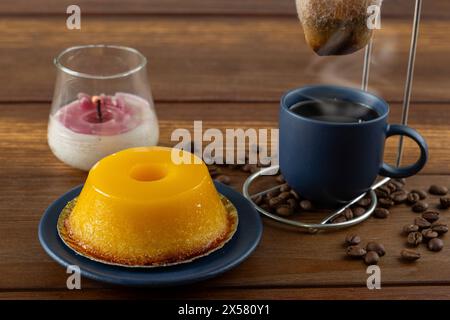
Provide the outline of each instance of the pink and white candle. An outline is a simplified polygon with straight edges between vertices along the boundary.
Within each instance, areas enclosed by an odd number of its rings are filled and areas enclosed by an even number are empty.
[[[91,97],[85,94],[79,94],[78,99],[62,107],[54,114],[50,116],[48,131],[48,143],[53,152],[60,160],[73,167],[84,170],[88,170],[100,159],[115,152],[132,147],[157,145],[159,136],[159,127],[153,108],[148,101],[138,96],[126,93],[117,93],[113,96],[102,95]]]

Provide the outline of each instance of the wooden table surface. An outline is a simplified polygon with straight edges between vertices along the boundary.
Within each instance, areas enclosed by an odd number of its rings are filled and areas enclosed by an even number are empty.
[[[192,128],[193,120],[204,120],[204,127],[224,128],[277,128],[278,97],[286,90],[311,83],[334,83],[359,86],[362,67],[362,52],[341,58],[317,58],[305,43],[292,0],[184,0],[113,0],[107,5],[91,0],[78,1],[83,13],[81,31],[70,31],[65,28],[65,9],[72,1],[43,0],[35,1],[0,1],[0,299],[35,298],[71,299],[76,298],[165,298],[354,299],[421,299],[450,298],[450,243],[439,253],[432,253],[421,247],[423,258],[416,263],[406,264],[399,259],[399,251],[406,246],[400,228],[417,216],[406,206],[397,206],[387,220],[370,219],[350,231],[361,234],[365,241],[374,240],[382,242],[389,252],[380,261],[382,290],[366,289],[366,267],[362,262],[345,259],[342,243],[348,230],[310,235],[264,220],[264,234],[260,245],[251,257],[235,269],[215,279],[191,286],[161,290],[121,288],[83,279],[82,290],[67,291],[65,270],[47,256],[39,244],[37,230],[40,217],[47,206],[66,190],[84,181],[86,174],[68,167],[57,160],[46,145],[46,129],[55,76],[52,58],[66,47],[91,43],[121,44],[139,49],[149,58],[149,75],[160,121],[162,145],[172,145],[170,134],[176,128]],[[423,172],[407,180],[407,188],[427,188],[432,182],[450,186],[450,46],[450,6],[447,1],[425,0],[416,68],[414,90],[409,123],[427,139],[430,149],[430,160]],[[391,102],[390,122],[399,122],[410,32],[412,0],[392,0],[386,2],[383,28],[376,35],[370,88]],[[407,140],[404,163],[415,161],[418,154],[415,145]],[[395,156],[396,139],[389,139],[385,159],[392,162]],[[239,173],[232,176],[232,184],[239,189],[245,176]],[[450,211],[442,212],[443,220],[450,222]]]

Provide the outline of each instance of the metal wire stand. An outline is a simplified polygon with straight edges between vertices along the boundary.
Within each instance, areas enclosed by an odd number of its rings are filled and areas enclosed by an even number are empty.
[[[277,172],[280,167],[276,166],[273,167],[265,168],[251,175],[245,182],[243,186],[243,194],[253,205],[263,215],[276,221],[287,225],[307,230],[313,233],[322,230],[334,230],[349,227],[360,223],[370,217],[377,205],[377,198],[374,190],[388,182],[391,178],[385,178],[374,184],[368,192],[359,196],[318,223],[306,223],[281,217],[264,210],[252,200],[260,195],[264,195],[271,191],[279,189],[282,185],[277,186],[254,194],[249,194],[249,189],[253,182],[258,178],[269,173]],[[422,0],[416,0],[415,4],[413,24],[406,79],[405,84],[401,124],[407,125],[409,113],[411,98],[414,70],[422,7]],[[369,195],[371,199],[371,205],[363,215],[353,219],[343,222],[335,223],[331,221],[338,216],[348,208],[366,196]],[[362,89],[367,91],[369,81],[371,60],[373,44],[373,39],[371,39],[365,50],[362,83]],[[404,138],[400,136],[396,161],[396,165],[400,166],[402,161]]]

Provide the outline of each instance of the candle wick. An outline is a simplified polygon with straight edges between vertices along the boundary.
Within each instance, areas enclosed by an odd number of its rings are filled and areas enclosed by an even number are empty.
[[[97,115],[100,122],[102,122],[103,121],[102,116],[101,103],[101,99],[98,99],[97,102]]]

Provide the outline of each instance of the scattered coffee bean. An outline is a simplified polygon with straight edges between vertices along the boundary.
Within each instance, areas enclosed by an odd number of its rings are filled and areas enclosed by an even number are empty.
[[[400,188],[397,186],[397,184],[392,181],[390,181],[390,182],[386,184],[387,188],[389,189],[391,193],[395,192],[399,189],[401,189],[401,185]]]
[[[346,219],[348,221],[353,219],[354,215],[353,216],[353,211],[349,208],[347,208],[347,210],[346,208],[342,214]]]
[[[365,208],[369,207],[371,203],[371,199],[369,198],[363,198],[357,202],[358,205]]]
[[[403,187],[406,183],[406,179],[404,178],[397,178],[392,181],[395,182],[396,182],[402,185]]]
[[[421,201],[419,201],[413,205],[412,210],[417,213],[419,213],[423,212],[427,210],[429,206],[428,203]]]
[[[450,208],[450,197],[446,196],[448,197],[441,197],[440,200],[440,208],[442,209],[446,209]]]
[[[378,188],[380,191],[383,191],[389,196],[391,192],[391,189],[386,185],[384,185]]]
[[[374,217],[380,219],[384,219],[388,217],[390,213],[389,210],[388,210],[384,208],[376,208],[373,213]]]
[[[403,259],[407,261],[415,261],[419,259],[420,259],[421,255],[418,251],[410,249],[404,249],[401,251],[401,255],[402,259]]]
[[[427,194],[426,191],[418,189],[415,189],[411,190],[411,193],[417,193],[419,196],[421,201],[422,200],[423,200],[427,198]]]
[[[374,265],[378,264],[378,263],[380,259],[379,255],[374,251],[370,251],[369,253],[368,251],[364,258],[364,262],[368,265]]]
[[[410,192],[409,194],[408,192],[407,198],[407,202],[412,205],[416,203],[420,200],[420,195],[418,193],[414,192]]]
[[[431,185],[429,189],[429,193],[433,195],[440,195],[442,196],[447,194],[448,192],[448,188],[444,186],[440,185]]]
[[[381,198],[377,200],[380,207],[385,208],[390,208],[395,205],[394,201],[388,198]]]
[[[283,200],[287,200],[291,195],[290,192],[285,191],[283,192],[282,192],[277,196]]]
[[[345,222],[348,220],[344,217],[346,216],[340,215],[336,217],[331,221],[334,223],[340,223]]]
[[[408,235],[413,232],[417,232],[419,229],[419,227],[418,226],[414,224],[409,224],[411,225],[405,225],[403,228],[403,233]]]
[[[376,190],[375,188],[375,193],[378,199],[379,198],[385,198],[389,197],[389,193],[384,190],[379,189],[381,188],[377,188]]]
[[[281,205],[283,206],[279,206],[276,210],[276,213],[281,216],[288,217],[286,216],[291,216],[293,214],[293,210],[290,206],[286,205]]]
[[[372,251],[377,253],[380,257],[385,255],[386,252],[384,247],[385,246],[380,243],[375,242],[371,241],[373,242],[369,242],[366,247],[366,251],[368,252]]]
[[[361,240],[361,239],[358,235],[354,234],[348,234],[345,239],[345,243],[348,245],[356,245],[360,244]]]
[[[312,209],[312,205],[311,201],[307,200],[304,200],[300,201],[299,205],[300,209],[304,211],[308,211]]]
[[[408,235],[407,239],[407,243],[412,246],[418,246],[422,241],[423,237],[421,233],[419,232],[412,232]]]
[[[366,254],[366,250],[363,248],[357,245],[353,245],[355,246],[349,246],[346,251],[347,255],[351,257],[357,258],[361,258],[362,257]]]
[[[396,191],[390,195],[390,197],[394,202],[398,204],[400,203],[404,203],[407,199],[408,194],[407,192],[403,190],[398,190],[400,191]]]
[[[359,217],[363,215],[366,211],[363,207],[356,207],[352,209],[353,213],[354,218],[355,217]]]
[[[279,189],[274,189],[276,190],[272,190],[267,193],[267,197],[269,198],[273,198],[278,196],[281,193]]]
[[[428,249],[432,251],[441,251],[443,249],[444,245],[443,241],[442,240],[438,238],[433,238],[435,239],[431,239],[428,243]]]
[[[415,217],[414,223],[421,229],[429,228],[431,225],[431,223],[422,217],[417,217],[416,219]]]
[[[439,212],[433,211],[427,211],[423,213],[422,212],[422,217],[431,223],[435,222],[435,221],[439,220]]]
[[[438,222],[439,221],[432,223],[431,228],[434,231],[441,235],[442,234],[444,234],[448,232],[448,225],[446,223]]]
[[[423,238],[427,239],[427,240],[435,238],[437,238],[439,234],[431,229],[425,229],[421,231]]]
[[[286,182],[283,176],[282,175],[278,175],[276,178],[276,181],[280,183],[284,183]]]
[[[294,199],[299,200],[300,198],[299,194],[294,190],[291,189],[290,192]]]
[[[291,198],[287,200],[287,204],[294,210],[296,210],[298,207],[298,203],[295,199]]]
[[[288,192],[292,189],[286,184],[285,184],[281,186],[279,190],[282,192]]]
[[[283,202],[283,200],[282,199],[278,197],[274,197],[269,200],[269,206],[274,208],[275,207]]]
[[[229,176],[225,175],[220,175],[216,177],[215,180],[224,184],[229,185],[231,181],[231,178]]]
[[[253,199],[253,200],[256,205],[260,205],[263,201],[263,197],[264,196],[260,195],[254,198]]]

